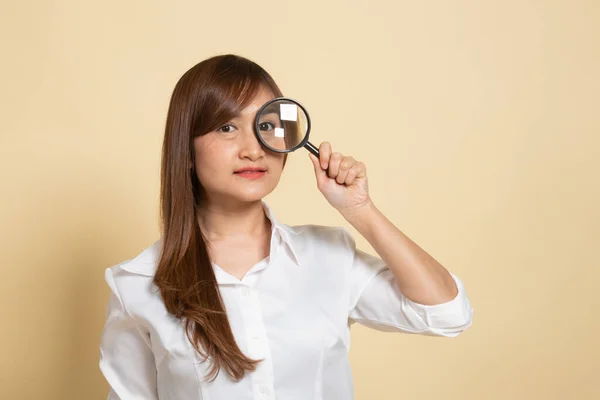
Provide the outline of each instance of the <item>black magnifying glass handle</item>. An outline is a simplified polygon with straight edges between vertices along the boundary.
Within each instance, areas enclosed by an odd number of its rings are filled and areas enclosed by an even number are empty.
[[[306,149],[318,158],[320,158],[320,153],[317,147],[315,146],[311,143],[307,141],[305,145],[304,146]]]
[[[320,153],[318,149],[318,148],[308,141],[307,141],[305,145],[304,146],[306,149],[320,160]],[[326,169],[327,176],[329,176],[329,168]]]

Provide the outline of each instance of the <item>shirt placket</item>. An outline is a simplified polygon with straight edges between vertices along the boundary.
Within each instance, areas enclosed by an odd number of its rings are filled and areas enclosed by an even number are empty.
[[[245,285],[240,285],[240,301],[245,330],[248,351],[247,356],[253,359],[264,359],[257,365],[257,369],[251,374],[253,393],[253,398],[257,400],[266,400],[275,399],[274,395],[273,378],[273,369],[272,360],[268,344],[266,328],[262,316],[259,294],[257,290]]]

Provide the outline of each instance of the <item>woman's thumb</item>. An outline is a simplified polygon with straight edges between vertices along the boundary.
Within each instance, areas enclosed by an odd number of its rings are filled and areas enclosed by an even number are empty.
[[[320,163],[318,158],[311,153],[308,153],[310,158],[312,162],[316,177],[319,178],[321,178],[324,173],[325,175],[325,171],[321,168]]]

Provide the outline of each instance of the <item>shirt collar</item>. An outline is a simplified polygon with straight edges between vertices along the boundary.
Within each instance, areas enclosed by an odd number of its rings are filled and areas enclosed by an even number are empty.
[[[273,211],[269,205],[265,202],[261,201],[264,210],[267,217],[271,222],[272,227],[271,234],[272,232],[271,244],[276,243],[274,240],[276,233],[280,236],[283,242],[289,249],[291,253],[293,259],[297,266],[300,266],[300,260],[297,251],[295,251],[292,241],[290,237],[290,232],[287,226],[279,223]],[[272,248],[271,252],[272,254],[273,250]]]

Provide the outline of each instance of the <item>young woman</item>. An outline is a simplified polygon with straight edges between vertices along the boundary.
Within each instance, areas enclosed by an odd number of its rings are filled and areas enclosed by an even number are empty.
[[[109,399],[175,399],[179,400],[308,399],[344,400],[353,398],[353,387],[348,355],[351,323],[357,322],[378,330],[453,337],[471,325],[472,311],[461,281],[395,227],[378,209],[369,196],[365,164],[333,151],[329,143],[320,144],[320,160],[311,154],[318,189],[338,212],[372,245],[379,258],[357,249],[353,238],[345,228],[310,225],[292,227],[278,222],[272,210],[262,199],[277,187],[287,156],[263,149],[254,132],[254,117],[263,103],[283,95],[270,75],[256,63],[236,55],[223,55],[204,60],[185,73],[176,85],[169,106],[162,152],[161,189],[161,238],[132,259],[107,269],[105,277],[111,291],[106,321],[100,345],[100,367],[110,387]]]

